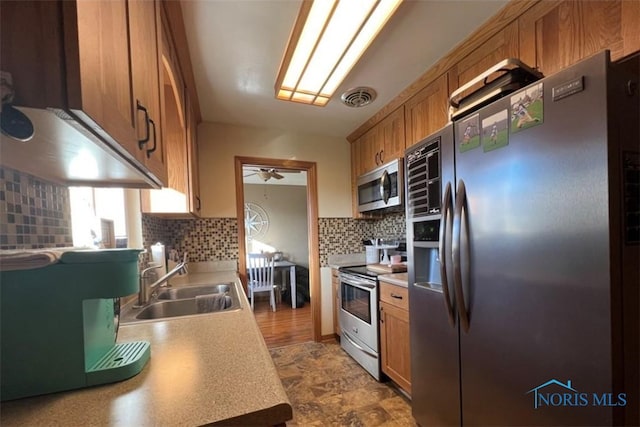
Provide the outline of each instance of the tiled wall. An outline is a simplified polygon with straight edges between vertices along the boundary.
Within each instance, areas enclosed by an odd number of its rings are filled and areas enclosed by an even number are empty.
[[[142,230],[143,244],[145,248],[149,248],[153,244],[160,242],[166,245],[168,241],[169,237],[167,232],[165,223],[167,220],[150,215],[142,214]]]
[[[68,188],[7,168],[0,168],[0,249],[23,249],[72,246],[70,205]],[[175,247],[180,253],[188,250],[190,261],[225,260],[238,259],[237,228],[237,218],[213,218],[184,220],[164,219],[143,214],[142,219],[142,230],[145,248],[160,241],[170,249]],[[390,214],[379,220],[355,220],[351,218],[319,218],[320,262],[322,267],[327,265],[329,255],[363,252],[362,240],[374,237],[390,238],[405,235],[404,214]]]
[[[238,260],[238,240],[237,218],[214,218],[181,220],[157,218],[143,214],[142,229],[145,248],[160,241],[169,249],[177,249],[180,254],[188,250],[190,262],[214,260]],[[386,238],[401,237],[405,235],[405,218],[403,213],[389,215],[379,220],[357,220],[350,218],[319,218],[319,240],[320,266],[328,265],[328,256],[334,254],[344,254],[364,252],[362,240],[375,237]]]
[[[372,237],[372,224],[370,221],[356,220],[350,218],[319,218],[319,244],[320,266],[328,266],[328,255],[339,254],[359,253],[365,251],[362,240],[367,239]]]
[[[183,220],[167,220],[167,231],[170,237],[169,244],[181,254],[188,250],[190,261],[227,260],[237,260],[239,251],[237,239],[238,233],[236,218],[207,218],[205,219]]]
[[[238,234],[236,218],[175,219],[164,219],[142,214],[142,227],[143,239],[145,248],[160,241],[166,246],[166,250],[175,249],[181,254],[186,250],[189,254],[189,261],[196,262],[214,260],[238,260]]]
[[[72,246],[71,218],[69,194],[68,188],[35,177],[12,169],[0,167],[0,249],[25,249]]]
[[[399,213],[389,214],[378,220],[372,221],[372,231],[373,237],[387,239],[404,238],[406,235],[406,227],[405,214],[401,212]]]

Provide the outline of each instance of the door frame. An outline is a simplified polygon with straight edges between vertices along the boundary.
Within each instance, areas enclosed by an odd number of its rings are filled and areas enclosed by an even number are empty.
[[[243,176],[243,166],[248,165],[259,167],[272,167],[278,169],[285,169],[305,171],[307,175],[307,216],[309,264],[309,278],[311,307],[312,339],[317,342],[321,341],[321,318],[320,313],[321,301],[319,243],[317,172],[317,167],[315,162],[281,159],[235,156],[236,210],[237,214],[239,264],[239,274],[246,293],[247,289],[245,231],[244,222],[244,199]]]

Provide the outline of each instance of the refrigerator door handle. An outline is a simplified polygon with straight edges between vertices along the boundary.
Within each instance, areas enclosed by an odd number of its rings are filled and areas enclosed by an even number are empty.
[[[458,184],[458,188],[456,194],[456,203],[453,222],[452,233],[452,255],[454,275],[454,286],[458,312],[460,317],[460,324],[464,332],[468,332],[470,326],[469,317],[464,297],[463,284],[463,280],[468,283],[469,276],[468,261],[467,266],[463,272],[461,260],[461,245],[462,221],[463,212],[466,206],[466,188],[464,183],[461,179]]]
[[[452,207],[451,183],[447,181],[443,202],[443,212],[441,218],[439,234],[439,250],[440,272],[442,284],[443,297],[450,325],[455,328],[455,320],[453,304],[451,298],[451,294],[449,290],[447,274],[446,255],[446,239],[448,235],[447,230]]]

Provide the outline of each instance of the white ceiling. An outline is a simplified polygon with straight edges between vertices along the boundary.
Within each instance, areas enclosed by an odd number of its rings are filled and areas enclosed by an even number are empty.
[[[338,89],[326,108],[276,100],[274,96],[274,85],[283,53],[300,6],[301,0],[181,0],[188,40],[203,121],[273,128],[345,137],[362,124],[507,3],[507,0],[405,0]],[[372,86],[379,95],[374,103],[359,109],[344,106],[339,99],[340,93],[357,86]]]
[[[306,186],[307,182],[307,175],[306,171],[293,171],[289,172],[279,169],[278,172],[284,178],[280,179],[271,178],[266,181],[264,181],[255,173],[260,167],[248,166],[243,166],[243,184],[256,184],[279,185],[287,185]]]

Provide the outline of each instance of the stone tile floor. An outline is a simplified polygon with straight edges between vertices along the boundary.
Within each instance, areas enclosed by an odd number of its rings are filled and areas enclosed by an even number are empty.
[[[308,342],[272,349],[270,352],[279,373],[282,383],[293,406],[293,420],[288,422],[286,426],[372,426],[395,426],[399,427],[416,426],[411,414],[410,402],[388,383],[377,382],[340,348],[339,344],[331,344]]]

